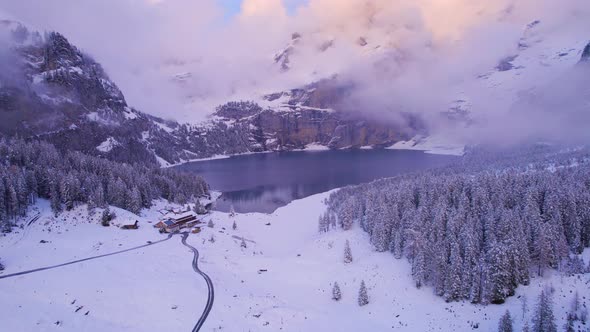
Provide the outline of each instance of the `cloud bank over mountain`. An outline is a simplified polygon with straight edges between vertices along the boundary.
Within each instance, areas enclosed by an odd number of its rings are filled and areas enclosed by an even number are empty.
[[[395,120],[402,111],[422,114],[436,125],[441,111],[445,111],[456,99],[465,99],[480,123],[494,124],[512,109],[513,101],[502,101],[482,90],[482,77],[504,60],[516,55],[528,23],[541,20],[535,33],[540,37],[554,33],[568,23],[575,31],[590,31],[590,4],[584,0],[510,0],[488,1],[458,0],[310,0],[292,12],[287,11],[287,3],[280,0],[244,0],[240,14],[230,19],[224,16],[223,9],[215,0],[127,0],[82,1],[1,0],[2,10],[34,27],[61,31],[75,43],[97,58],[121,87],[131,104],[153,114],[183,120],[195,120],[208,113],[217,105],[231,99],[248,99],[253,95],[302,86],[317,80],[337,76],[340,84],[356,87],[343,108]],[[273,61],[275,55],[290,43],[294,43],[289,57],[289,70],[285,71]],[[537,86],[538,79],[534,76],[520,79],[514,91]],[[563,47],[578,47],[585,42],[581,36],[576,44]],[[293,42],[293,32],[301,37]]]

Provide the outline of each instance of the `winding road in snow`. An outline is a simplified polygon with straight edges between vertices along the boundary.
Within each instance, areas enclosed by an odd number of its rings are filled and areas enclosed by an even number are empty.
[[[64,263],[45,267],[33,269],[5,275],[0,275],[0,280],[33,273],[42,271],[49,270],[61,267],[76,264],[82,262],[93,260],[101,258],[120,254],[136,250],[154,245],[170,240],[175,233],[171,233],[167,238],[157,241],[149,243],[139,246],[102,255],[94,256],[82,259],[71,261]]]
[[[199,269],[198,265],[199,251],[195,248],[188,244],[186,241],[189,235],[188,231],[187,232],[182,233],[182,244],[189,248],[193,251],[194,256],[192,264],[194,271],[203,277],[207,284],[208,288],[208,297],[206,305],[202,314],[192,331],[197,332],[201,329],[202,326],[205,322],[212,308],[214,300],[214,289],[213,284],[209,276],[205,273]]]
[[[120,254],[155,245],[170,240],[174,235],[178,234],[182,235],[181,243],[193,251],[194,257],[192,263],[193,270],[201,276],[206,281],[208,288],[208,297],[206,305],[199,319],[195,325],[192,331],[197,332],[201,329],[207,318],[212,308],[214,300],[214,289],[213,284],[209,276],[198,268],[199,251],[195,248],[187,243],[186,241],[189,235],[188,231],[181,233],[172,233],[166,238],[158,241],[152,242],[139,246],[106,254],[86,258],[55,265],[23,271],[15,273],[3,275],[0,275],[0,280],[29,274],[58,268],[83,262],[97,259]]]

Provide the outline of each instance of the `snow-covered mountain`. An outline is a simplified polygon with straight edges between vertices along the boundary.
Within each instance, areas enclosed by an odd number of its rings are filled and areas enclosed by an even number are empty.
[[[139,111],[128,105],[123,94],[98,63],[74,46],[62,35],[56,32],[42,34],[30,31],[20,23],[3,20],[2,25],[8,36],[10,46],[3,62],[10,71],[4,71],[0,79],[0,110],[3,121],[0,127],[0,133],[10,136],[35,137],[50,141],[60,148],[77,150],[123,161],[157,161],[164,166],[201,158],[250,152],[302,149],[314,143],[335,148],[359,147],[369,145],[390,145],[409,136],[401,129],[357,117],[350,117],[333,111],[334,92],[329,85],[322,82],[276,95],[263,96],[260,103],[248,111],[249,103],[229,103],[217,108],[217,112],[207,122],[196,125],[180,124],[174,121],[166,121]],[[190,78],[190,73],[176,77],[179,81]]]
[[[466,69],[438,91],[434,87],[408,84],[407,93],[419,95],[437,94],[438,103],[404,109],[403,93],[362,96],[364,100],[356,100],[360,91],[367,92],[367,87],[357,80],[360,67],[379,77],[375,87],[395,88],[406,83],[395,80],[418,55],[395,43],[391,36],[366,30],[352,36],[313,31],[294,32],[285,43],[286,47],[269,56],[267,60],[273,74],[259,77],[269,82],[254,81],[247,90],[237,85],[234,93],[224,97],[210,96],[198,88],[202,75],[193,70],[194,61],[170,60],[160,68],[185,99],[183,109],[174,110],[173,114],[200,113],[198,122],[185,117],[186,124],[160,119],[130,107],[121,91],[97,62],[74,46],[60,33],[39,34],[13,21],[1,21],[12,46],[2,62],[8,64],[0,77],[0,109],[3,119],[0,132],[7,135],[40,136],[63,148],[70,148],[126,161],[147,160],[169,165],[195,159],[250,152],[292,150],[318,145],[326,148],[395,147],[426,149],[433,145],[444,147],[447,132],[438,133],[430,124],[441,121],[457,124],[459,128],[485,122],[487,109],[492,108],[508,115],[517,103],[543,91],[550,82],[569,76],[579,62],[589,59],[587,24],[580,16],[566,22],[535,20],[522,26],[520,35],[498,60],[466,65]]]
[[[13,21],[1,21],[0,25],[6,37],[7,47],[1,62],[4,70],[0,74],[0,114],[2,118],[0,129],[0,134],[9,136],[34,137],[50,141],[60,148],[84,151],[93,154],[103,155],[115,160],[155,162],[159,149],[158,145],[175,138],[169,133],[174,130],[164,121],[140,112],[128,106],[122,93],[114,82],[112,82],[99,64],[68,42],[64,36],[56,32],[41,34]],[[169,158],[174,158],[175,150],[170,150]]]
[[[509,42],[495,43],[492,35],[488,44],[485,33],[475,42],[464,36],[450,44],[440,45],[426,37],[415,45],[400,44],[393,33],[368,27],[364,30],[344,34],[331,31],[297,31],[285,40],[284,46],[266,59],[274,75],[262,75],[246,87],[235,86],[232,94],[212,104],[221,104],[227,101],[246,100],[254,102],[264,110],[281,114],[291,109],[303,114],[311,111],[327,111],[364,120],[375,118],[385,121],[394,129],[406,128],[399,136],[437,136],[444,136],[449,132],[437,133],[441,130],[424,124],[450,121],[455,124],[452,130],[489,123],[490,116],[497,117],[512,116],[532,94],[544,94],[550,85],[559,80],[567,80],[580,62],[590,58],[588,27],[588,20],[576,13],[556,19],[547,15],[537,18],[506,19],[506,12],[500,12],[494,22],[506,29]],[[181,65],[175,78],[179,89],[193,89],[194,93],[186,102],[188,112],[212,114],[216,107],[206,107],[195,86],[189,82],[199,79],[199,74]],[[422,122],[422,126],[407,125],[405,116],[400,120],[397,115],[409,113],[414,121]],[[414,81],[413,71],[420,67],[428,75]],[[410,98],[411,107],[406,107],[405,95],[417,95]],[[475,45],[480,48],[490,47],[483,53],[474,52]],[[373,145],[366,142],[355,142],[354,146]],[[392,140],[388,139],[380,142],[384,146]],[[432,82],[428,81],[432,69]],[[471,48],[463,52],[460,48]]]

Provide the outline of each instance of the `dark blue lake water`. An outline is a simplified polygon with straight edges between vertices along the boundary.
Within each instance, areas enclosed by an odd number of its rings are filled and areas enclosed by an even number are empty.
[[[378,179],[445,165],[457,159],[457,157],[426,154],[418,151],[386,150],[352,150],[349,151],[286,152],[237,156],[225,159],[189,163],[177,167],[178,170],[195,173],[204,177],[212,189],[223,193],[222,197],[217,201],[215,210],[228,212],[232,204],[239,213],[254,212],[270,213],[292,201],[340,187],[368,182]]]

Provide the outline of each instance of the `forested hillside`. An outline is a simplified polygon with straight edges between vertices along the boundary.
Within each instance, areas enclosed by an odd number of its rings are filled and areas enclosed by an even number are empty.
[[[202,178],[193,175],[160,168],[150,164],[129,164],[113,162],[99,157],[86,155],[80,152],[61,152],[49,143],[35,141],[31,142],[16,139],[12,140],[0,140],[0,222],[7,224],[14,217],[25,215],[28,207],[39,197],[49,199],[54,212],[72,209],[76,204],[87,203],[90,209],[112,205],[137,213],[143,208],[150,207],[154,199],[162,198],[179,203],[184,203],[191,199],[209,194],[208,186]]]
[[[530,150],[521,150],[498,154],[485,150],[473,151],[460,163],[444,169],[383,180],[368,184],[345,188],[331,195],[328,212],[320,220],[320,232],[337,226],[347,230],[358,225],[369,234],[371,242],[377,251],[390,251],[395,258],[406,257],[410,262],[416,287],[431,286],[436,294],[449,301],[468,300],[474,303],[502,303],[520,285],[527,285],[532,277],[543,274],[547,269],[558,269],[565,273],[585,273],[587,269],[577,255],[590,245],[590,155],[587,149],[564,151],[541,146]]]

